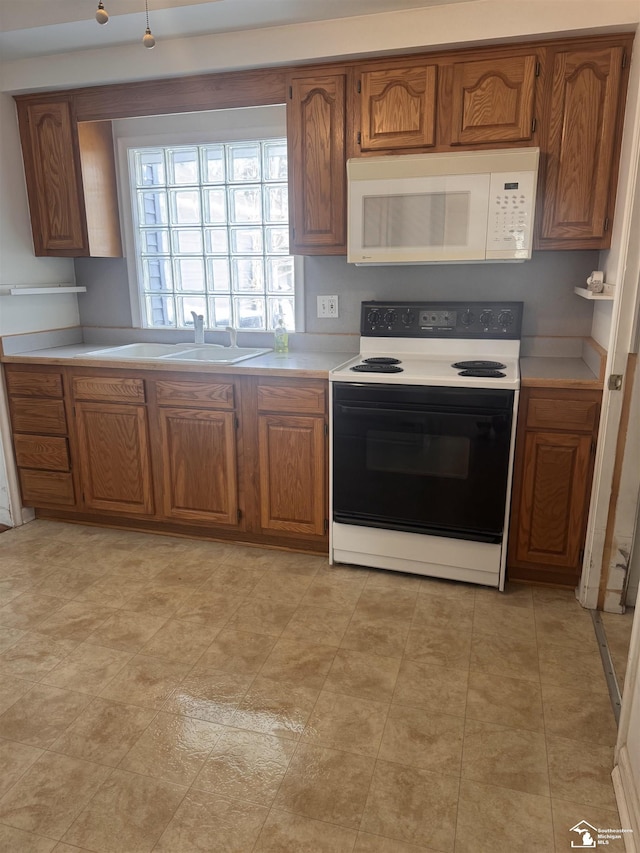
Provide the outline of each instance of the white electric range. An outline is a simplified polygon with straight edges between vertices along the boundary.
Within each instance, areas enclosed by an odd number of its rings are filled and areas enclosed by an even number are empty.
[[[520,377],[518,361],[522,318],[522,302],[390,302],[362,303],[360,355],[330,372],[331,395],[330,560],[342,562],[504,587],[509,501]]]

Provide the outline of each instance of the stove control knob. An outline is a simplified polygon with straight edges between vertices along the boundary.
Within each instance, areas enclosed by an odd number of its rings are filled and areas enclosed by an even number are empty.
[[[407,310],[402,313],[401,318],[402,322],[406,327],[410,327],[414,323],[415,319],[415,313],[411,310]]]
[[[397,319],[397,315],[395,311],[390,309],[385,312],[384,317],[384,324],[390,327],[394,325]]]
[[[492,323],[493,319],[493,311],[486,309],[488,310],[483,310],[480,316],[480,322],[483,326],[488,327]]]
[[[462,324],[467,327],[472,325],[475,319],[475,317],[472,311],[467,308],[463,313],[461,319]]]
[[[498,321],[499,325],[505,328],[509,327],[514,321],[514,318],[511,310],[505,309],[500,312],[498,316]]]
[[[372,309],[367,316],[367,321],[372,329],[376,327],[380,324],[381,319],[380,312],[376,309]]]

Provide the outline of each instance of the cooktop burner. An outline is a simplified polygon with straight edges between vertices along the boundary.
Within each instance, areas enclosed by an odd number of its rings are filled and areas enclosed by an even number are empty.
[[[497,361],[481,360],[470,360],[466,361],[461,361],[452,364],[452,367],[467,370],[497,370],[505,368],[505,364]]]
[[[399,359],[391,357],[382,356],[380,357],[372,357],[364,359],[364,363],[369,364],[384,364],[389,365],[400,364],[401,362]]]
[[[403,372],[403,368],[399,367],[395,364],[386,362],[378,363],[374,361],[373,363],[363,363],[355,365],[350,368],[353,371],[360,372],[383,373],[394,373]]]
[[[488,369],[472,368],[459,371],[458,376],[476,377],[497,378],[503,378],[507,375],[500,370],[492,369]]]

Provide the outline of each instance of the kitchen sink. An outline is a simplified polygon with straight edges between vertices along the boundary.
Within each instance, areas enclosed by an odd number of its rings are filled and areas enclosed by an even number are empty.
[[[232,364],[272,351],[266,348],[223,347],[217,348],[210,348],[206,346],[201,348],[198,347],[161,356],[165,360],[192,362],[205,362],[223,364]]]
[[[86,358],[109,359],[131,359],[135,360],[144,359],[154,359],[184,351],[193,347],[193,344],[176,344],[146,343],[142,342],[125,345],[106,348],[81,354],[77,357]],[[217,345],[211,345],[218,349],[223,349]]]

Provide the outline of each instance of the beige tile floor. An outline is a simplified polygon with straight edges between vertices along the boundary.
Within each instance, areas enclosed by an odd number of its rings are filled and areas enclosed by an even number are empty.
[[[507,593],[360,568],[330,567],[324,558],[38,521],[0,536],[0,850],[12,853],[91,851],[98,853],[182,853],[236,851],[240,853],[509,853],[571,850],[569,828],[580,820],[615,828],[619,823],[610,775],[616,731],[589,614],[567,592],[513,585]]]

